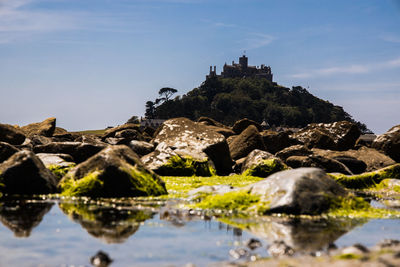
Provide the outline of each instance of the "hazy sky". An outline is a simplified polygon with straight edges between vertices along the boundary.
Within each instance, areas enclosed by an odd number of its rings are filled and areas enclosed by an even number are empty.
[[[20,125],[40,121],[51,116],[57,117],[58,126],[71,130],[96,129],[122,124],[133,115],[143,115],[145,101],[155,99],[160,88],[166,86],[176,88],[180,95],[200,85],[208,71],[210,65],[216,65],[219,73],[225,62],[230,63],[235,60],[246,50],[250,65],[270,64],[276,82],[287,87],[299,85],[309,89],[312,94],[342,107],[356,119],[363,122],[376,133],[381,133],[400,123],[400,1],[388,0],[283,1],[253,0],[0,0],[0,122]]]

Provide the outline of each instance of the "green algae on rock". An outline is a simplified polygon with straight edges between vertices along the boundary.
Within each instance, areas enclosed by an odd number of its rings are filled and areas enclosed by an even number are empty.
[[[51,164],[53,165],[46,166],[58,179],[62,179],[68,172],[70,170],[77,165],[75,163],[71,163],[69,166],[61,165]]]
[[[78,165],[67,173],[58,185],[62,191],[62,195],[69,196],[109,197],[125,197],[148,196],[155,196],[167,194],[165,184],[159,176],[144,167],[136,154],[126,146],[122,145],[112,146],[106,148],[86,161]]]
[[[288,169],[288,167],[280,160],[275,158],[271,158],[271,159],[264,160],[260,163],[252,166],[243,172],[243,175],[248,176],[267,177],[272,174],[280,171]]]
[[[157,174],[164,176],[212,176],[216,174],[216,172],[212,165],[207,158],[200,160],[194,159],[193,157],[187,156],[173,155],[167,162],[167,163],[161,166],[157,170]]]
[[[331,174],[329,175],[339,183],[347,188],[356,189],[362,189],[376,186],[378,184],[385,179],[389,178],[400,179],[400,163],[375,171],[361,174],[348,176],[341,174]]]

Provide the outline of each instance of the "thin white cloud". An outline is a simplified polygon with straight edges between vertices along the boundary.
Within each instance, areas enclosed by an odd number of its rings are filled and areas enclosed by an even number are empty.
[[[362,64],[354,64],[346,66],[338,66],[311,70],[304,72],[290,75],[290,77],[303,79],[304,78],[308,78],[324,76],[328,76],[340,74],[364,74],[380,70],[397,68],[400,67],[400,56],[391,60],[376,63]]]
[[[243,50],[250,50],[260,48],[268,45],[276,39],[274,36],[268,34],[258,33],[249,33],[247,38],[246,38],[242,41],[243,45]]]
[[[381,39],[387,42],[394,43],[400,43],[400,36],[395,35],[391,34],[387,34],[380,36],[380,40]]]

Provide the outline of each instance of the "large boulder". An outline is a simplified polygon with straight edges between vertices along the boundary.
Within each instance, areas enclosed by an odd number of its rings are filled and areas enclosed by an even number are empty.
[[[229,148],[231,153],[231,157],[235,160],[240,158],[245,157],[254,149],[265,150],[265,148],[262,137],[257,129],[254,125],[250,125],[239,135],[235,137],[229,145]]]
[[[241,133],[251,125],[255,126],[256,127],[258,131],[262,131],[263,128],[262,127],[260,124],[252,120],[245,118],[235,122],[232,128],[232,129],[236,134],[240,134]]]
[[[106,130],[102,137],[103,141],[104,140],[109,137],[115,137],[116,133],[117,133],[124,130],[134,130],[138,132],[140,131],[140,129],[139,125],[130,123],[127,123],[122,125]]]
[[[0,163],[6,160],[14,154],[18,152],[19,150],[15,147],[9,144],[4,142],[0,142]]]
[[[19,145],[23,143],[24,143],[25,139],[26,138],[24,133],[18,128],[15,127],[11,125],[5,124],[0,124],[0,141],[8,143],[14,145]]]
[[[276,156],[282,159],[282,160],[286,160],[288,158],[292,156],[307,156],[313,154],[313,152],[305,146],[303,145],[295,145],[288,147],[276,153]]]
[[[286,164],[292,168],[309,167],[313,167],[320,168],[327,172],[336,173],[349,174],[349,175],[353,174],[349,168],[345,165],[337,160],[321,156],[315,155],[310,155],[306,156],[292,156],[286,159]]]
[[[0,182],[5,186],[1,189],[3,193],[12,195],[15,194],[23,195],[44,194],[55,192],[57,181],[56,177],[47,169],[39,158],[31,151],[23,150],[16,153],[0,165]]]
[[[29,137],[33,135],[40,135],[44,136],[49,137],[53,136],[56,126],[56,118],[52,117],[47,119],[42,122],[29,124],[21,127],[21,130]]]
[[[144,167],[138,156],[128,147],[124,145],[118,145],[116,146],[109,146],[86,161],[78,165],[67,173],[67,175],[60,181],[59,185],[64,195],[77,196],[104,197],[124,197],[147,196],[155,196],[167,194],[164,182],[153,172]]]
[[[397,162],[400,162],[400,125],[398,125],[393,127],[388,131],[382,135],[378,135],[377,137],[372,144],[373,149],[374,148],[382,151],[387,155]]]
[[[140,156],[143,156],[150,153],[154,150],[154,145],[144,141],[132,140],[131,142],[130,140],[129,146],[132,150]]]
[[[356,124],[346,121],[341,121],[337,122],[325,124],[321,123],[316,123],[310,124],[306,127],[302,129],[298,132],[291,135],[291,137],[303,143],[310,148],[318,148],[336,150],[342,151],[354,148],[355,143],[360,135],[360,131]]]
[[[242,172],[244,175],[248,175],[262,177],[267,177],[272,174],[284,170],[288,167],[278,158],[268,152],[256,149],[251,152],[245,159],[242,165]]]
[[[265,131],[261,133],[265,147],[265,149],[269,152],[274,154],[283,149],[292,145],[292,142],[290,138],[289,139],[289,134],[290,133],[286,132]]]
[[[153,140],[153,142],[157,147],[169,147],[177,154],[181,156],[194,158],[192,159],[203,161],[205,156],[212,161],[218,174],[230,174],[233,163],[229,151],[229,147],[224,136],[205,125],[200,123],[196,123],[186,118],[174,118],[164,122]],[[158,145],[163,144],[162,146]]]
[[[248,186],[245,188],[252,194],[260,195],[262,201],[268,204],[268,212],[276,213],[299,214],[320,214],[328,210],[330,207],[332,199],[340,197],[345,197],[347,194],[346,190],[329,177],[323,170],[316,168],[299,168],[297,169],[287,170],[276,173],[261,181]]]
[[[76,163],[80,163],[86,160],[90,157],[94,155],[107,146],[104,144],[97,144],[77,142],[55,142],[45,145],[41,145],[34,147],[34,153],[42,153],[63,154],[67,154],[71,155]]]

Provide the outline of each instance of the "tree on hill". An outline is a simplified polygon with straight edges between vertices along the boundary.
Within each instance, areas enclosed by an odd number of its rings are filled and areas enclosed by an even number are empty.
[[[169,101],[171,96],[176,93],[177,93],[177,90],[173,88],[165,87],[163,88],[161,88],[158,93],[160,97],[159,99],[165,101]]]
[[[197,88],[195,88],[181,97],[176,97],[171,100],[174,91],[163,90],[162,92],[169,92],[168,96],[162,95],[166,101],[153,106],[153,112],[148,112],[148,106],[149,100],[146,104],[146,114],[152,115],[154,118],[167,119],[180,116],[195,120],[202,116],[207,116],[227,125],[231,125],[236,121],[245,117],[260,122],[264,120],[271,125],[295,127],[303,127],[310,123],[325,123],[343,120],[351,121],[355,122],[349,114],[344,111],[342,107],[334,105],[327,101],[315,97],[304,88],[297,86],[290,89],[264,79],[254,78],[226,78],[214,77],[206,80]],[[368,130],[365,125],[364,132]],[[362,127],[363,123],[357,123]]]

